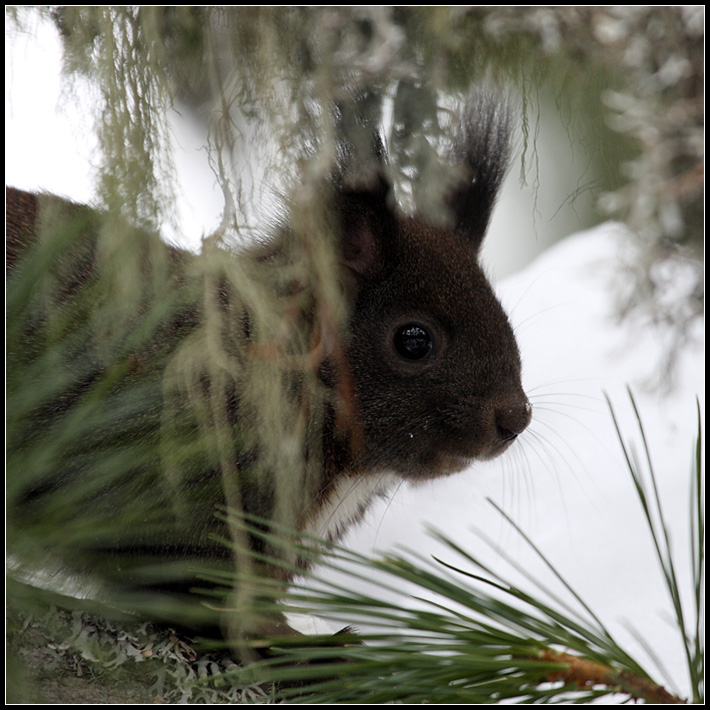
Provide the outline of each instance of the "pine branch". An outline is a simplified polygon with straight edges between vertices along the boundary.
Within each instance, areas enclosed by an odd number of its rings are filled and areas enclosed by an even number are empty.
[[[555,663],[566,664],[566,671],[553,671],[546,676],[550,682],[562,681],[567,685],[575,685],[581,688],[596,685],[602,685],[616,691],[626,693],[636,699],[641,699],[658,704],[684,704],[684,701],[669,693],[661,686],[646,679],[630,673],[616,670],[605,665],[565,653],[557,653],[550,651],[544,651],[541,655],[542,659]]]

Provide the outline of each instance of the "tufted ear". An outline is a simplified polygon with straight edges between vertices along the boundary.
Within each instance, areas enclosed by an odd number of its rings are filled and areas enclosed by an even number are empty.
[[[474,249],[478,250],[485,235],[496,199],[509,164],[510,152],[511,112],[507,104],[495,94],[483,92],[470,96],[463,112],[451,157],[452,162],[463,169],[463,176],[459,184],[448,193],[446,201],[453,217],[454,230],[471,243]]]
[[[392,246],[390,238],[396,220],[394,212],[390,207],[391,187],[380,166],[372,170],[365,187],[353,189],[339,189],[336,193],[336,205],[340,220],[341,234],[341,263],[360,281],[377,281],[385,277],[390,259],[389,255]]]

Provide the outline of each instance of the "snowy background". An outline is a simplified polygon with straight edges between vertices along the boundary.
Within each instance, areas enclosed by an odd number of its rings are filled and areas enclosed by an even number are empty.
[[[524,384],[534,406],[533,424],[503,457],[442,481],[400,487],[390,499],[379,501],[343,543],[366,554],[399,546],[452,559],[425,532],[432,525],[515,581],[520,577],[471,530],[481,530],[510,557],[556,592],[562,590],[527,546],[486,500],[492,498],[519,524],[629,650],[645,659],[632,628],[662,657],[667,673],[663,676],[650,669],[669,689],[684,696],[688,687],[681,642],[672,620],[672,608],[604,397],[608,393],[626,436],[641,451],[640,438],[626,392],[627,385],[633,389],[649,440],[686,602],[690,603],[689,538],[689,500],[691,464],[696,427],[696,395],[704,411],[704,326],[698,322],[694,345],[683,351],[672,387],[664,393],[650,387],[665,353],[667,334],[639,320],[618,324],[614,318],[614,290],[618,287],[620,255],[627,245],[620,225],[605,224],[567,238],[543,252],[533,262],[495,285],[516,329],[524,364]],[[82,106],[60,100],[60,49],[53,28],[39,25],[32,37],[6,41],[6,183],[28,189],[45,189],[86,203],[94,197],[92,163],[95,151],[90,96]],[[539,180],[557,187],[556,197],[533,193],[513,177],[506,186],[488,240],[486,262],[492,275],[510,274],[547,245],[561,228],[571,231],[569,213],[560,217],[557,208],[567,197],[558,185],[577,185],[561,167],[570,165],[555,152],[547,153],[541,141]],[[189,132],[176,125],[176,162],[183,179],[179,223],[188,243],[195,243],[218,222],[220,203],[214,180],[197,153]],[[683,288],[683,269],[677,269],[669,286]]]

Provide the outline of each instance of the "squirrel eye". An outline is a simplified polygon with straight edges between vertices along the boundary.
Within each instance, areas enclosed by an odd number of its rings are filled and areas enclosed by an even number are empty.
[[[395,348],[400,356],[408,360],[418,361],[423,359],[430,355],[433,349],[433,338],[427,329],[420,325],[415,323],[409,323],[400,327],[395,331],[393,340]]]

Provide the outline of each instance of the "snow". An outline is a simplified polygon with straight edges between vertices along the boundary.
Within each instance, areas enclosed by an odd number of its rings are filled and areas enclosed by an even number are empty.
[[[45,190],[80,202],[88,202],[93,198],[92,180],[93,176],[92,164],[98,145],[93,128],[93,116],[89,94],[81,84],[76,87],[80,100],[75,101],[63,96],[60,73],[62,54],[55,27],[46,22],[32,22],[26,33],[14,33],[6,15],[5,75],[5,153],[6,183],[21,189]]]

